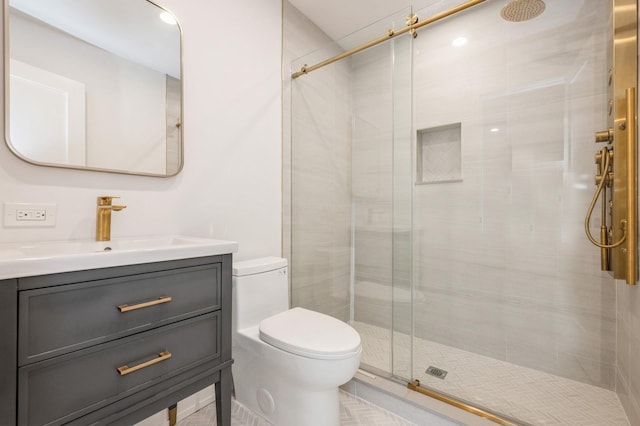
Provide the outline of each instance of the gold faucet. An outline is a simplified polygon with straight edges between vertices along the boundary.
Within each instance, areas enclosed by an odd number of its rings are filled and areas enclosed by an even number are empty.
[[[112,199],[120,197],[110,196],[99,196],[97,199],[97,211],[96,234],[96,241],[110,241],[111,227],[111,211],[119,211],[127,207],[124,205],[112,205]]]

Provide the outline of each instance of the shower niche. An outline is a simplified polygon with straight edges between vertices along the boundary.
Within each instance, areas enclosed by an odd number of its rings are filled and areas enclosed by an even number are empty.
[[[417,130],[416,147],[416,161],[417,165],[416,184],[428,184],[452,182],[460,182],[463,180],[462,175],[461,122]]]

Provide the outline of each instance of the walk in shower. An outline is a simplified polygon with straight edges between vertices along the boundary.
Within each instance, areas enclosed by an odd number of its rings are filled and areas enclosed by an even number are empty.
[[[522,22],[506,21],[500,13],[507,1],[490,0],[425,26],[416,33],[396,37],[293,79],[290,75],[377,37],[404,29],[408,20],[429,18],[457,6],[461,0],[440,0],[423,9],[401,11],[334,43],[289,4],[285,3],[285,174],[285,253],[290,261],[291,303],[326,313],[351,323],[363,337],[362,369],[406,383],[418,379],[421,387],[497,415],[516,424],[554,425],[575,424],[629,425],[615,390],[620,391],[620,332],[616,330],[616,287],[625,285],[600,270],[600,251],[591,245],[584,234],[584,217],[594,191],[594,133],[608,127],[609,81],[612,59],[612,2],[599,0],[546,0],[542,14]],[[593,235],[599,235],[598,208],[593,214]]]

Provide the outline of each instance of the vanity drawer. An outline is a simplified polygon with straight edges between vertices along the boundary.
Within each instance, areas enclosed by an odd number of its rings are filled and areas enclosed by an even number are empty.
[[[212,263],[189,267],[62,285],[23,291],[19,292],[19,326],[18,360],[20,366],[84,348],[208,312],[220,309],[221,289],[221,263]]]
[[[121,399],[152,385],[180,374],[184,374],[201,364],[220,358],[220,326],[219,311],[175,323],[161,328],[103,344],[30,365],[19,369],[18,384],[19,403],[18,408],[18,423],[27,425],[62,424]],[[135,371],[123,374],[117,371],[126,365]]]

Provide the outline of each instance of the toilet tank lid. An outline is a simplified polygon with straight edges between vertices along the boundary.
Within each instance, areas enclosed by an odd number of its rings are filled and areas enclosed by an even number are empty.
[[[287,266],[287,259],[273,256],[235,262],[233,263],[232,276],[242,276],[266,272],[276,270]]]

